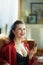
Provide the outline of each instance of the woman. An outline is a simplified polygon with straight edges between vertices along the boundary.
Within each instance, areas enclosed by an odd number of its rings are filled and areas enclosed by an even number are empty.
[[[16,21],[15,21],[11,28],[10,32],[9,37],[10,42],[6,45],[4,46],[3,47],[0,51],[0,63],[2,63],[4,65],[33,65],[34,63],[34,57],[33,59],[35,52],[36,54],[37,48],[38,47],[36,47],[30,51],[29,50],[29,46],[26,41],[23,41],[26,31],[25,25],[22,21],[18,20]]]

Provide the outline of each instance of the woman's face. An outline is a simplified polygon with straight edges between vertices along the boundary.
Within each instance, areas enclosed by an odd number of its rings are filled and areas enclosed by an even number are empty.
[[[23,24],[17,24],[16,27],[15,31],[14,29],[13,32],[15,36],[15,37],[20,39],[24,38],[26,31],[25,25]]]

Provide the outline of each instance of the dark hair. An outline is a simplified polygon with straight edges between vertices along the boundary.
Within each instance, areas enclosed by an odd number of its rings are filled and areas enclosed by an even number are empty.
[[[10,33],[9,36],[9,40],[12,41],[15,37],[14,33],[11,31],[14,30],[16,29],[16,25],[20,24],[24,24],[25,23],[19,20],[16,20],[11,27]]]

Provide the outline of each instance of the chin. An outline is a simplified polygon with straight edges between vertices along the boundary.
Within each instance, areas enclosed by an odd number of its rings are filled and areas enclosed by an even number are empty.
[[[19,39],[24,39],[25,36],[23,35],[22,37],[20,34]]]
[[[20,37],[20,39],[24,39],[24,37]]]

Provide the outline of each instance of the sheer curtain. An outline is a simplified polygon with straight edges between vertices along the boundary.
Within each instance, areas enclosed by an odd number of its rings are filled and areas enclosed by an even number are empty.
[[[18,0],[0,0],[0,27],[2,29],[2,33],[6,34],[5,33],[8,33],[8,31],[9,31],[10,27],[15,20],[18,19]],[[8,25],[6,26],[6,25]],[[7,28],[8,28],[8,29]],[[6,30],[7,29],[7,30]]]

